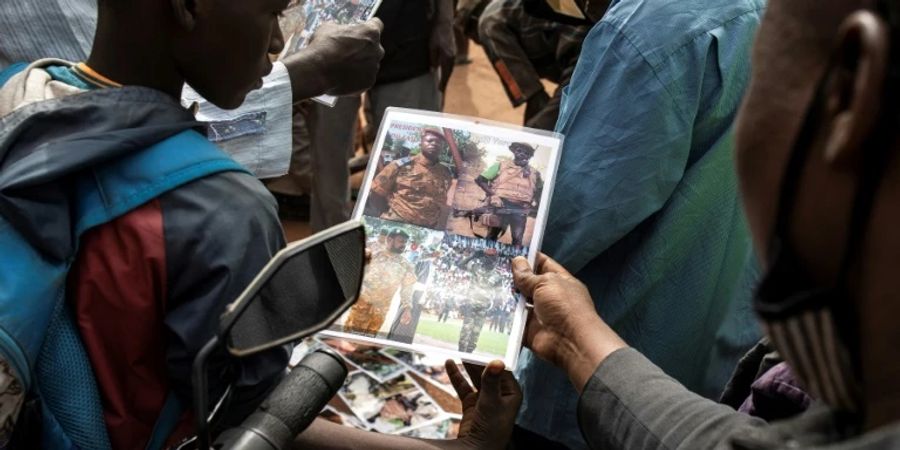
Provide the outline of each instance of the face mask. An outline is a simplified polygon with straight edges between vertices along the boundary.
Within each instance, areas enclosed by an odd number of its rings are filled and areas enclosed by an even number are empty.
[[[893,122],[898,113],[890,101],[882,112],[880,123],[866,144],[848,231],[837,277],[830,286],[817,286],[806,273],[789,239],[789,226],[802,171],[818,126],[817,117],[825,103],[824,81],[819,85],[815,99],[805,119],[785,172],[775,224],[769,245],[771,260],[756,293],[754,307],[763,322],[767,335],[811,394],[836,409],[851,412],[859,412],[862,402],[862,387],[860,374],[858,316],[847,287],[847,279],[858,258],[891,141]],[[893,62],[886,86],[887,98],[894,98],[898,77]]]

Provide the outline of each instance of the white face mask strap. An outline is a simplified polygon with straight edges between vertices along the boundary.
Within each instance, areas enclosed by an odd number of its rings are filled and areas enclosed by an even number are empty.
[[[860,386],[853,373],[848,354],[837,335],[831,311],[824,309],[817,311],[808,311],[793,317],[767,324],[767,331],[772,341],[802,383],[812,395],[832,406],[845,411],[856,411],[859,407]]]

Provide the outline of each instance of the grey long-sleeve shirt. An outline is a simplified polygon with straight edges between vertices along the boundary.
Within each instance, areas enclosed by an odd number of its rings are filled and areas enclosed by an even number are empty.
[[[598,368],[585,387],[578,405],[578,421],[585,439],[591,448],[607,450],[622,449],[632,450],[653,449],[744,449],[751,450],[824,448],[840,450],[900,449],[900,423],[861,435],[851,421],[825,408],[816,408],[793,419],[769,424],[692,393],[662,371],[634,349],[623,349],[612,354]]]

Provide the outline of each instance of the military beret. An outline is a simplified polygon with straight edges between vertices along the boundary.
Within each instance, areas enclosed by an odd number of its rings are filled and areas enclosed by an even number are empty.
[[[423,139],[426,134],[433,134],[439,137],[446,142],[446,137],[442,129],[435,127],[429,127],[427,126],[422,128],[422,135]]]

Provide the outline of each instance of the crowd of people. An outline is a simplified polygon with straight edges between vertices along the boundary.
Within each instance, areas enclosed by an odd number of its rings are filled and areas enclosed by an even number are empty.
[[[191,363],[217,330],[219,317],[285,242],[277,207],[297,206],[298,183],[269,181],[269,190],[258,178],[307,171],[311,222],[317,230],[347,219],[350,194],[348,160],[354,150],[359,106],[365,101],[374,127],[388,105],[439,110],[461,37],[476,33],[512,103],[526,105],[526,123],[566,135],[542,250],[533,267],[521,256],[511,262],[515,288],[532,301],[523,350],[514,374],[495,361],[467,381],[455,364],[446,369],[463,402],[463,418],[456,441],[432,441],[353,430],[319,419],[295,439],[298,448],[778,449],[783,448],[884,449],[900,447],[898,280],[900,169],[897,129],[900,52],[900,3],[896,0],[459,0],[383,0],[376,18],[362,25],[322,25],[304,50],[273,63],[285,46],[278,19],[288,0],[32,0],[0,2],[0,383],[0,448],[169,448],[193,435],[193,411],[173,407],[192,399]],[[230,386],[231,398],[215,429],[241,423],[283,378],[290,354],[280,346],[247,359],[216,352],[209,359],[208,399],[219,399]],[[305,101],[324,93],[341,97],[333,109]],[[539,83],[542,78],[561,83],[552,98]],[[496,268],[473,249],[472,267]]]

